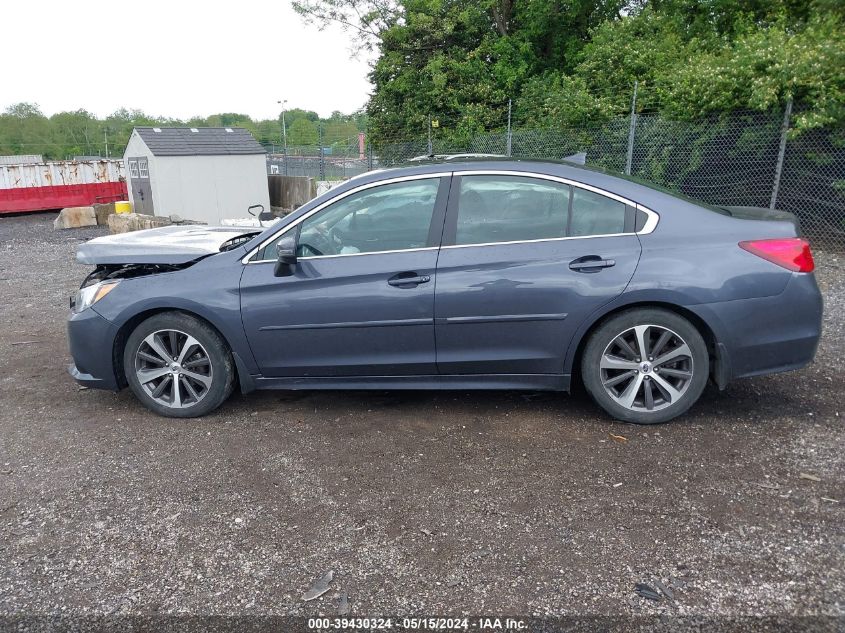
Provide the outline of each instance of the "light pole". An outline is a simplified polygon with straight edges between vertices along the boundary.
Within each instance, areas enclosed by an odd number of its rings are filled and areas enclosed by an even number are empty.
[[[285,106],[288,100],[281,100],[276,102],[282,106],[281,118],[282,134],[283,147],[284,163],[284,172],[286,176],[288,174],[287,151],[286,135],[285,114]]]

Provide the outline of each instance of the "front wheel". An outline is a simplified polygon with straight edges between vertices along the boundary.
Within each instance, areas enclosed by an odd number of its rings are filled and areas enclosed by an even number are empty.
[[[651,308],[642,308],[627,311],[608,319],[591,336],[584,351],[581,370],[585,387],[599,406],[616,419],[639,424],[664,423],[685,412],[696,402],[705,388],[709,371],[709,360],[706,345],[700,333],[690,322],[673,312]]]
[[[235,373],[234,364],[229,348],[219,333],[206,323],[188,314],[177,312],[165,312],[153,316],[138,325],[129,337],[124,350],[124,371],[130,388],[143,405],[162,416],[184,418],[201,416],[217,408],[226,400],[233,390]]]

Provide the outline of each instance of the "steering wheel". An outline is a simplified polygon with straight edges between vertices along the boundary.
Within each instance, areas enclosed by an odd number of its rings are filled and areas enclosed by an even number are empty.
[[[336,249],[339,253],[343,246],[343,233],[339,227],[335,226],[328,230],[328,234],[327,236],[333,243]]]

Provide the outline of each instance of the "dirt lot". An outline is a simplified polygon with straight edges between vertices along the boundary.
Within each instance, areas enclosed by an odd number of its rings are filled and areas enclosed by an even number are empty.
[[[825,332],[815,364],[801,372],[737,382],[721,395],[712,386],[691,413],[671,424],[642,428],[609,421],[582,394],[335,392],[237,394],[216,414],[188,422],[157,417],[143,409],[130,394],[80,390],[64,372],[68,357],[64,328],[68,299],[88,269],[74,262],[75,245],[101,230],[53,232],[49,214],[0,220],[0,614],[336,614],[343,594],[353,615],[493,614],[845,616],[845,472],[843,420],[845,413],[845,256],[817,252],[818,276],[826,297]],[[674,600],[647,601],[634,595],[635,582],[674,586]],[[302,594],[329,569],[335,573],[329,593],[305,603]]]

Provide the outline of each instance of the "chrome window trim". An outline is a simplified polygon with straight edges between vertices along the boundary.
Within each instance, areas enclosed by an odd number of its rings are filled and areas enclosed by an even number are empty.
[[[417,247],[419,248],[398,249],[394,250],[374,251],[360,253],[343,253],[337,254],[316,256],[316,255],[297,257],[297,260],[307,260],[326,259],[344,257],[374,255],[404,253],[407,252],[419,252],[424,251],[439,250],[439,247]],[[253,263],[260,263],[275,262],[275,260],[259,260]]]
[[[317,213],[326,207],[355,193],[379,186],[408,181],[439,178],[451,176],[452,172],[439,172],[427,174],[418,174],[387,179],[361,185],[329,199],[308,212],[290,224],[284,227],[265,240],[242,258],[241,263],[248,265],[253,264],[274,263],[276,259],[268,259],[249,261],[259,251],[295,227],[308,218]],[[379,254],[436,249],[440,247],[424,247],[424,248],[378,251],[363,253],[351,253],[334,255],[312,256],[297,258],[304,260]]]
[[[659,221],[658,213],[627,198],[600,188],[567,178],[536,172],[505,170],[490,170],[468,169],[405,176],[368,183],[352,189],[328,200],[274,234],[252,250],[241,260],[243,264],[256,264],[275,263],[275,259],[249,260],[258,252],[309,217],[331,204],[357,192],[378,186],[400,182],[449,176],[484,175],[516,176],[548,180],[583,189],[610,198],[644,212],[647,216],[646,223],[640,231],[593,235],[494,242],[473,244],[466,244],[371,252],[301,257],[302,260],[371,255],[446,249],[465,248],[485,246],[521,244],[640,235],[650,234],[654,231]]]
[[[643,235],[652,233],[655,229],[659,221],[659,214],[652,210],[637,203],[634,205],[637,210],[644,212],[647,216],[646,222],[641,230],[634,233],[637,235]]]
[[[590,235],[582,236],[574,236],[551,238],[540,238],[536,239],[507,241],[480,243],[451,245],[441,246],[441,249],[452,249],[499,245],[507,245],[552,242],[600,238],[630,236],[636,235],[636,233],[615,233],[611,234]]]
[[[636,203],[626,198],[599,188],[566,178],[547,174],[532,172],[505,170],[456,170],[452,172],[454,176],[474,175],[483,175],[519,176],[549,180],[565,184],[588,190],[601,195],[605,196],[633,207]]]

